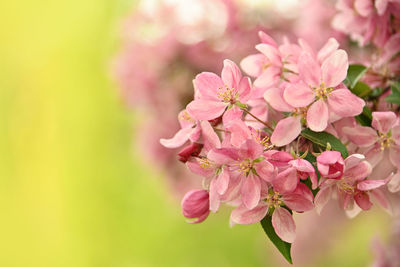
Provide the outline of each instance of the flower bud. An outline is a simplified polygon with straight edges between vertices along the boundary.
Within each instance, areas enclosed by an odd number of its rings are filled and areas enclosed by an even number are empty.
[[[342,177],[344,169],[344,161],[339,151],[326,151],[320,154],[317,158],[317,168],[321,175],[321,177],[335,179],[339,179]]]
[[[182,208],[182,212],[185,217],[191,219],[198,219],[188,222],[193,223],[199,223],[205,220],[208,216],[210,212],[209,209],[209,195],[208,191],[204,190],[192,190],[187,192],[182,200],[181,204]]]
[[[199,155],[203,147],[203,145],[198,143],[193,143],[183,148],[178,154],[178,158],[181,162],[186,163],[191,157],[195,157]]]

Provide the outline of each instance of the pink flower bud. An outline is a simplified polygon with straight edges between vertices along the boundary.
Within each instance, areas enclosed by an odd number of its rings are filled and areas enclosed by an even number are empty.
[[[321,177],[335,179],[339,179],[342,177],[344,169],[344,161],[339,151],[326,151],[320,154],[317,158],[317,168],[321,175]]]
[[[191,157],[195,157],[199,155],[203,147],[203,145],[198,143],[193,143],[183,148],[178,154],[178,158],[181,162],[186,163]]]
[[[191,219],[197,218],[198,219],[188,222],[193,223],[199,223],[205,220],[208,216],[210,212],[209,209],[209,193],[205,190],[192,190],[187,192],[184,197],[181,203],[182,208],[182,212],[185,217]]]

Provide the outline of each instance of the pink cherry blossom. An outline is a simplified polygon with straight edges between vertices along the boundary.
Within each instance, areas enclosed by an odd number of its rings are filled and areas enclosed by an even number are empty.
[[[220,77],[213,73],[208,72],[204,72],[196,76],[194,83],[195,89],[198,93],[195,100],[188,104],[187,109],[188,113],[198,120],[211,120],[217,118],[223,114],[225,110],[238,102],[245,104],[248,100],[250,96],[250,91],[251,87],[249,78],[243,77],[239,69],[235,63],[229,60],[225,60],[223,69]]]

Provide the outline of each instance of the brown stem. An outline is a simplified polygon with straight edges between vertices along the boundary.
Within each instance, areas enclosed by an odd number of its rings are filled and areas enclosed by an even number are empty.
[[[260,119],[254,115],[249,111],[247,109],[243,109],[243,111],[250,115],[252,117],[256,120],[264,125],[272,131],[275,130],[272,127],[265,122]]]

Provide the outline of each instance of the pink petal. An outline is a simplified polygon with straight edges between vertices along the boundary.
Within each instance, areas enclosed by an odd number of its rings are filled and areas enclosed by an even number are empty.
[[[245,57],[240,63],[240,65],[244,72],[249,75],[253,77],[258,77],[263,72],[262,67],[266,58],[265,55],[261,54],[255,54]]]
[[[325,130],[328,124],[328,120],[329,116],[328,111],[328,107],[326,103],[321,99],[314,103],[310,106],[307,112],[307,124],[310,129],[316,132],[320,132]]]
[[[308,199],[302,195],[298,194],[285,194],[283,198],[285,205],[290,208],[290,209],[298,212],[302,212],[312,210],[314,207],[313,202]]]
[[[389,0],[376,0],[375,2],[375,6],[377,10],[378,15],[382,16],[386,10]]]
[[[329,39],[326,43],[319,51],[317,57],[319,62],[323,62],[326,58],[330,56],[334,51],[338,49],[339,45],[339,44],[336,39],[332,38],[329,38]]]
[[[332,188],[331,186],[322,187],[315,197],[314,202],[316,209],[317,213],[320,214],[323,208],[328,202],[331,198],[332,194]]]
[[[203,99],[212,99],[217,100],[217,94],[218,88],[223,87],[224,83],[223,82],[219,76],[213,73],[209,72],[203,72],[199,74],[198,74],[194,80],[193,82],[194,84],[195,89],[196,89],[200,92],[202,100]]]
[[[216,179],[215,185],[216,187],[217,192],[221,195],[223,195],[226,191],[228,187],[230,178],[229,169],[228,171],[227,167],[224,167],[219,175]]]
[[[347,169],[350,169],[355,166],[357,165],[365,159],[365,156],[361,154],[353,154],[349,156],[344,160],[345,164],[345,168]]]
[[[276,126],[273,133],[271,137],[271,142],[276,146],[284,146],[288,144],[298,137],[297,136],[301,133],[301,124],[300,120],[301,118],[302,117],[299,116],[295,117],[290,117],[280,120]]]
[[[275,47],[274,46],[262,43],[263,44],[260,44],[256,45],[256,49],[265,55],[273,65],[278,66],[279,66],[283,63],[281,63],[281,58],[279,52],[279,50]]]
[[[285,101],[283,97],[284,91],[282,88],[272,88],[267,90],[264,94],[264,99],[270,104],[272,108],[278,111],[285,112],[289,112],[293,111],[294,108],[291,106]]]
[[[292,216],[289,211],[284,208],[278,208],[274,210],[272,217],[272,224],[277,235],[284,241],[289,243],[293,243],[295,239],[296,235],[296,228],[295,223]]]
[[[392,137],[397,145],[400,145],[400,126],[395,126],[392,130]]]
[[[283,95],[286,102],[290,105],[294,107],[305,107],[312,103],[315,98],[314,93],[310,88],[310,87],[303,83],[304,82],[300,82],[298,83],[289,85],[285,90]]]
[[[225,111],[222,118],[223,122],[224,125],[227,126],[229,125],[231,121],[234,121],[242,118],[243,112],[239,107],[235,106]]]
[[[258,204],[260,200],[261,184],[259,178],[255,176],[251,171],[248,176],[244,178],[241,189],[242,201],[246,208],[251,209],[255,208]]]
[[[387,184],[388,182],[389,181],[385,179],[383,180],[366,180],[362,181],[357,184],[357,189],[361,191],[367,191],[379,188],[380,187]]]
[[[215,132],[211,125],[208,121],[201,121],[200,126],[201,124],[202,136],[204,144],[204,148],[207,152],[208,151],[214,148],[219,148],[221,147],[221,143],[219,138],[217,134]]]
[[[274,47],[278,47],[274,39],[264,32],[263,31],[259,31],[258,34],[260,39],[262,43],[267,44],[268,44]]]
[[[238,119],[230,122],[228,127],[227,128],[228,132],[229,130],[231,134],[231,144],[236,147],[240,147],[247,139],[251,138],[251,133],[249,127],[245,124],[243,120]]]
[[[358,126],[350,127],[343,127],[342,131],[350,141],[360,147],[368,147],[374,144],[378,141],[378,137],[376,131],[370,127],[362,126],[356,125]]]
[[[273,165],[268,161],[265,160],[261,162],[256,164],[255,165],[254,167],[257,173],[264,181],[271,182],[273,181],[277,174],[277,170],[274,165]]]
[[[338,89],[332,91],[327,100],[328,100],[329,107],[333,112],[342,117],[350,117],[358,115],[363,112],[363,108],[365,105],[365,101],[353,94],[350,90],[346,89]]]
[[[299,179],[297,176],[297,170],[291,167],[279,173],[278,174],[277,176],[272,182],[275,191],[276,191],[280,193],[288,193],[292,192],[296,189],[298,182],[299,184]]]
[[[176,148],[181,146],[189,139],[189,135],[192,133],[193,129],[191,128],[183,128],[185,129],[181,129],[170,139],[160,139],[160,143],[165,147],[170,148]]]
[[[324,61],[321,66],[322,80],[325,84],[326,87],[334,87],[338,85],[345,79],[347,75],[348,63],[348,58],[347,53],[343,50],[339,49],[334,52],[326,59]]]
[[[212,179],[210,183],[209,194],[210,207],[209,209],[214,213],[218,211],[220,204],[220,195],[217,190],[216,181],[216,179]]]
[[[199,120],[211,120],[220,117],[223,113],[226,107],[227,107],[227,103],[226,103],[219,101],[207,100],[197,99],[188,104],[189,105],[185,108],[190,114],[192,116],[196,119]]]
[[[393,112],[373,112],[372,115],[373,119],[372,120],[372,127],[373,127],[380,132],[386,134],[395,124],[397,120],[397,115]]]
[[[369,210],[372,206],[372,204],[367,193],[365,192],[360,191],[354,195],[354,199],[355,201],[361,209],[365,210]]]
[[[254,159],[258,158],[262,155],[263,151],[263,147],[253,139],[247,139],[240,147],[239,151],[238,149],[239,158],[242,159]]]
[[[359,180],[363,179],[367,177],[371,174],[372,170],[372,168],[371,164],[366,161],[362,161],[357,165],[349,169],[345,169],[343,177],[350,177],[355,180]]]
[[[232,211],[231,216],[231,221],[237,224],[246,224],[244,225],[252,224],[256,223],[262,220],[266,215],[268,211],[268,206],[264,205],[261,203],[253,209],[250,210],[245,207],[247,206],[242,205]]]
[[[222,81],[229,87],[232,88],[237,88],[238,85],[242,77],[241,71],[240,70],[236,64],[230,60],[226,59],[225,59],[223,64],[224,64],[221,74]]]
[[[395,167],[400,168],[400,147],[398,146],[391,146],[389,150],[389,158],[391,162]]]
[[[371,194],[378,203],[386,210],[391,214],[392,214],[392,207],[387,197],[384,192],[380,189],[376,189],[376,190],[371,191]]]
[[[281,69],[277,67],[273,66],[270,66],[259,76],[257,78],[254,82],[254,86],[261,88],[269,88],[274,86],[279,80],[280,75],[281,73]]]
[[[393,193],[398,192],[400,191],[400,172],[397,172],[396,174],[392,176],[390,182],[388,184],[388,190]]]
[[[313,87],[316,87],[320,85],[321,81],[321,69],[319,65],[315,59],[308,53],[302,53],[299,58],[298,65],[299,70],[300,74],[300,78],[307,84]]]
[[[239,100],[243,103],[247,103],[247,102],[251,96],[250,91],[251,93],[251,83],[250,78],[246,77],[244,77],[239,81],[238,88]]]
[[[366,160],[374,167],[376,167],[377,164],[381,162],[384,156],[384,151],[381,150],[379,142],[378,144],[377,142],[374,146],[365,153]]]
[[[307,172],[312,173],[310,172],[315,172],[315,170],[311,163],[306,160],[298,158],[298,159],[293,160],[289,162],[289,166],[290,165],[296,169],[298,171],[303,172]]]
[[[185,217],[190,218],[194,218],[199,217],[207,213],[208,216],[209,206],[209,193],[205,190],[192,190],[188,192],[187,192],[181,202],[182,212]]]
[[[221,148],[219,149],[213,149],[207,154],[207,158],[216,163],[217,164],[221,165],[225,164],[229,164],[237,160],[238,159],[238,155],[236,150],[235,149],[227,148]]]
[[[303,183],[298,183],[298,185],[296,189],[291,193],[289,194],[297,194],[301,195],[305,198],[312,202],[314,201],[314,197],[312,191]]]

